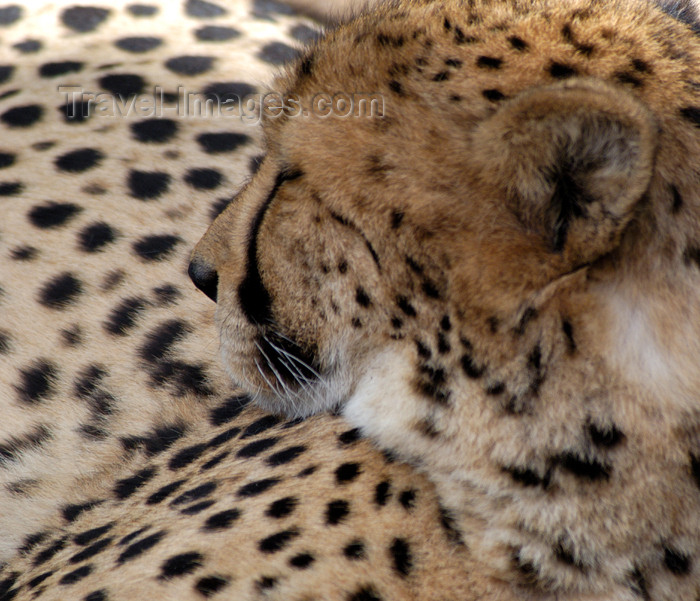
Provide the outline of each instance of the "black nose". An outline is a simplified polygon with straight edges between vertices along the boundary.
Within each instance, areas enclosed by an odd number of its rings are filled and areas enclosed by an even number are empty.
[[[218,274],[215,269],[199,259],[195,258],[190,263],[188,270],[189,276],[197,288],[198,288],[211,299],[216,302],[217,298],[218,278]]]

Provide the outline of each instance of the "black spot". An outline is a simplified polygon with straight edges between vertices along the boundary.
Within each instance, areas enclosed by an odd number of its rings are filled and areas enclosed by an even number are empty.
[[[684,200],[676,186],[672,185],[671,188],[671,192],[673,197],[672,210],[673,213],[676,214],[681,210],[684,204]]]
[[[87,226],[81,230],[78,235],[78,240],[80,248],[85,252],[92,253],[100,251],[106,246],[116,240],[117,234],[113,228],[104,222],[98,222]]]
[[[61,62],[54,62],[46,63],[40,66],[39,71],[40,76],[45,77],[53,77],[81,71],[84,65],[82,62],[70,61],[65,61]]]
[[[196,169],[190,169],[186,174],[184,178],[185,182],[196,189],[205,190],[211,190],[220,186],[223,178],[222,174],[217,170],[209,168],[198,168]]]
[[[86,577],[93,572],[93,567],[90,565],[85,565],[71,572],[64,575],[59,582],[59,584],[64,585],[70,585],[75,583]]]
[[[216,482],[207,482],[185,492],[180,495],[171,501],[170,506],[174,506],[193,503],[193,501],[197,501],[210,495],[216,490],[217,486]]]
[[[240,438],[248,438],[262,433],[279,424],[280,420],[277,416],[269,415],[257,420],[248,426]]]
[[[114,541],[109,537],[104,539],[103,539],[96,542],[70,557],[69,560],[70,563],[79,563],[85,560],[93,557],[103,551]]]
[[[261,592],[266,591],[273,588],[277,585],[278,579],[274,577],[264,576],[255,582],[256,586]]]
[[[102,526],[91,529],[78,534],[73,537],[73,541],[77,544],[83,546],[89,544],[108,532],[113,528],[113,523],[109,523]]]
[[[160,578],[165,579],[183,576],[193,572],[203,565],[204,556],[197,552],[190,552],[177,555],[169,558],[162,564]]]
[[[110,313],[104,325],[105,329],[111,334],[118,336],[125,336],[132,327],[136,326],[136,321],[139,316],[145,309],[148,303],[144,298],[124,298]]]
[[[165,500],[169,496],[178,490],[187,480],[178,480],[165,485],[152,494],[146,501],[146,504],[149,505],[157,504]]]
[[[44,541],[50,534],[46,531],[40,531],[27,536],[24,540],[19,550],[20,555],[26,555],[33,551],[35,547]]]
[[[700,247],[688,247],[684,252],[684,260],[687,265],[689,265],[694,262],[700,268]]]
[[[390,482],[385,480],[381,482],[376,486],[374,500],[377,505],[382,506],[386,505],[391,496],[391,486]]]
[[[700,457],[693,454],[690,455],[691,465],[691,472],[695,481],[697,486],[700,487]]]
[[[211,448],[215,448],[224,444],[234,439],[240,432],[240,428],[236,427],[227,430],[218,435],[208,442],[207,446]]]
[[[182,241],[178,236],[172,235],[155,235],[142,238],[133,243],[134,252],[143,259],[149,261],[161,261],[165,259],[173,252],[175,247]]]
[[[66,547],[67,541],[67,537],[62,537],[55,541],[35,556],[32,561],[32,565],[37,566],[46,562],[52,558],[60,551]]]
[[[19,193],[24,189],[23,185],[19,182],[0,182],[0,196],[11,196],[15,195]]]
[[[47,571],[34,578],[27,583],[27,587],[30,589],[34,589],[48,578],[55,573],[52,571]],[[7,597],[3,595],[3,591],[0,589],[0,599],[11,599],[14,595]]]
[[[364,586],[355,592],[348,596],[347,601],[382,601],[382,599],[376,591],[372,586]]]
[[[525,41],[520,38],[516,36],[512,36],[508,38],[508,41],[515,50],[521,51],[525,51],[529,49],[529,45]]]
[[[211,515],[206,520],[203,526],[203,530],[219,530],[228,528],[242,515],[238,509],[231,509]]]
[[[115,43],[116,46],[122,50],[134,53],[142,53],[147,52],[156,48],[162,44],[162,40],[160,38],[145,36],[141,37],[135,36],[133,37],[126,37],[118,39]]]
[[[21,18],[23,13],[23,8],[19,5],[13,4],[11,5],[7,5],[1,8],[0,9],[0,26],[7,26],[13,24]]]
[[[366,291],[361,287],[356,288],[356,298],[355,296],[356,301],[361,307],[366,308],[371,305],[371,300],[369,296]]]
[[[55,161],[55,165],[59,170],[74,173],[80,173],[88,170],[98,165],[102,159],[104,155],[98,150],[90,148],[83,148],[65,154],[59,157]]]
[[[20,458],[21,455],[27,451],[38,448],[51,438],[51,433],[47,426],[41,425],[35,427],[32,431],[19,437],[11,437],[4,443],[0,445],[0,465],[10,461],[14,461]]]
[[[471,44],[479,41],[477,37],[471,36],[466,36],[463,31],[460,27],[455,27],[454,36],[456,45]]]
[[[267,458],[266,463],[273,467],[286,464],[294,460],[307,450],[305,446],[293,446],[276,453]]]
[[[147,335],[145,344],[139,350],[140,357],[149,363],[157,363],[169,354],[172,346],[178,342],[189,332],[189,328],[184,322],[177,320],[169,320],[161,324]]]
[[[530,468],[515,466],[502,467],[504,472],[508,474],[515,482],[526,487],[542,486],[546,488],[549,484],[550,479],[550,475],[546,474],[542,477],[534,470]]]
[[[190,16],[197,18],[209,18],[218,17],[226,14],[227,12],[224,8],[214,3],[203,0],[187,0],[185,7],[186,13]]]
[[[243,82],[232,81],[230,82],[216,82],[208,85],[203,92],[205,98],[215,100],[220,103],[239,104],[242,99],[255,93],[255,88],[248,84]]]
[[[82,208],[72,203],[62,203],[50,202],[44,205],[39,205],[34,207],[29,211],[28,216],[29,220],[34,226],[42,229],[46,229],[61,226],[67,223],[83,210]]]
[[[398,229],[402,223],[405,216],[404,212],[398,211],[393,211],[391,217],[391,229]]]
[[[168,449],[185,434],[186,429],[182,424],[167,424],[156,428],[138,440],[138,446],[145,446],[146,456],[151,457],[157,455]]]
[[[79,33],[85,33],[95,30],[108,16],[110,12],[108,9],[86,6],[73,6],[64,10],[61,15],[61,20],[65,26]]]
[[[271,42],[261,48],[257,55],[258,58],[272,65],[282,66],[293,61],[299,57],[299,50],[281,42]]]
[[[319,30],[300,23],[290,29],[290,34],[297,40],[305,44],[310,44],[320,39],[321,35]]]
[[[361,438],[361,433],[359,428],[354,428],[340,434],[338,438],[340,443],[344,445],[348,445],[353,443],[357,441]]]
[[[261,494],[267,491],[279,483],[281,480],[277,478],[269,478],[267,479],[259,480],[247,484],[243,486],[237,491],[237,495],[244,498],[256,496]]]
[[[155,468],[145,468],[133,476],[117,481],[114,491],[116,497],[121,500],[128,498],[152,479],[156,474]]]
[[[110,74],[102,77],[99,81],[100,86],[107,91],[123,99],[143,93],[145,82],[141,76],[134,74]]]
[[[20,370],[20,384],[15,387],[22,402],[32,404],[40,402],[53,393],[53,383],[58,374],[57,369],[53,363],[45,360],[39,360],[32,366],[28,368]]]
[[[581,457],[577,454],[573,452],[566,452],[555,459],[563,468],[578,477],[592,481],[605,480],[609,479],[611,470],[610,466],[606,465],[595,459]]]
[[[15,163],[16,159],[16,154],[0,152],[0,169],[5,168],[11,166]]]
[[[215,456],[210,460],[205,463],[200,467],[201,471],[205,471],[214,467],[229,455],[230,453],[229,451],[225,451]]]
[[[337,483],[342,484],[353,481],[361,472],[361,468],[359,463],[344,463],[336,469],[335,474]]]
[[[441,71],[437,73],[432,77],[432,81],[437,82],[441,82],[449,80],[449,79],[451,75],[449,71]]]
[[[73,522],[81,515],[85,512],[91,510],[102,503],[102,500],[95,500],[84,503],[68,505],[62,508],[61,512],[64,519],[69,523]]]
[[[680,113],[683,118],[693,123],[696,127],[700,127],[700,107],[688,106],[680,109]]]
[[[129,170],[128,185],[131,196],[140,200],[148,200],[158,198],[168,190],[172,178],[169,173],[161,172],[150,172],[134,170]]]
[[[178,125],[173,119],[148,119],[131,124],[132,135],[140,142],[147,143],[163,143],[171,140],[177,133],[178,129]]]
[[[577,74],[576,69],[568,65],[562,63],[554,62],[549,66],[548,71],[551,76],[557,79],[563,79],[571,77]]]
[[[180,75],[193,76],[202,74],[210,70],[213,66],[214,58],[209,56],[196,56],[186,55],[168,59],[165,64],[166,68],[175,73]]]
[[[412,509],[415,505],[415,500],[418,492],[413,489],[409,489],[402,492],[399,496],[399,503],[407,510]]]
[[[195,590],[196,590],[205,597],[209,597],[215,594],[230,583],[227,578],[220,576],[209,576],[199,579],[195,585]]]
[[[615,74],[615,77],[619,83],[625,84],[629,84],[634,87],[638,88],[643,86],[643,82],[637,77],[633,74],[626,71],[622,71]]]
[[[182,449],[175,454],[170,460],[168,464],[171,470],[176,470],[187,466],[200,457],[209,447],[205,444],[202,443],[194,445]]]
[[[650,599],[648,591],[646,579],[639,568],[635,568],[633,572],[632,571],[630,575],[631,583],[630,583],[632,591],[638,596],[645,600],[645,601]]]
[[[309,567],[315,560],[314,556],[308,553],[301,553],[289,559],[289,565],[295,568],[300,569],[305,569]]]
[[[689,574],[691,566],[691,562],[690,557],[676,550],[667,547],[664,550],[664,562],[666,566],[674,575],[681,576]]]
[[[396,298],[396,303],[399,308],[406,316],[411,317],[415,317],[417,314],[416,310],[406,297],[400,296]]]
[[[108,601],[107,592],[103,589],[97,590],[92,592],[85,596],[84,601]]]
[[[235,151],[240,147],[250,142],[251,138],[247,135],[238,133],[219,132],[221,133],[207,133],[201,134],[197,137],[197,141],[205,153],[212,154]]]
[[[590,437],[594,444],[600,447],[609,448],[615,447],[625,439],[625,435],[613,424],[602,426],[592,423],[588,424],[588,432]]]
[[[401,83],[395,80],[391,80],[388,84],[390,90],[399,96],[405,96],[405,92]]]
[[[278,443],[280,439],[272,437],[274,438],[269,438],[257,440],[239,449],[235,456],[242,458],[250,458],[256,456],[272,447]]]
[[[488,90],[483,90],[482,94],[487,100],[497,102],[505,99],[506,97],[500,90],[496,89],[486,89]]]
[[[176,304],[177,300],[182,296],[178,288],[171,284],[163,284],[165,285],[154,287],[153,293],[159,306],[166,306]]]
[[[502,65],[503,61],[501,58],[486,56],[479,56],[476,61],[477,67],[489,69],[499,69]]]
[[[344,500],[335,500],[328,503],[326,510],[326,522],[330,525],[338,525],[350,514],[350,505],[348,501]]]
[[[42,49],[42,44],[39,40],[30,39],[14,44],[13,43],[13,48],[24,54],[28,54],[37,52]]]
[[[366,551],[365,546],[363,542],[359,540],[354,540],[343,549],[343,553],[345,557],[351,560],[358,560],[366,558]]]
[[[213,409],[209,416],[210,423],[215,426],[219,426],[232,421],[240,415],[240,414],[251,401],[250,397],[243,395],[240,396],[230,397],[219,406]]]
[[[35,247],[29,246],[24,246],[12,249],[10,256],[13,260],[24,261],[29,261],[35,258],[39,251]]]
[[[399,538],[395,538],[389,550],[390,554],[393,560],[393,565],[396,572],[402,577],[407,577],[413,566],[413,560],[409,544],[406,540]]]
[[[269,506],[265,513],[266,516],[278,519],[286,517],[292,513],[298,505],[299,501],[296,497],[285,497],[274,502]]]
[[[226,41],[234,39],[240,36],[241,32],[231,27],[215,26],[205,26],[195,30],[195,35],[198,40],[205,42],[211,42]]]
[[[466,353],[462,355],[460,361],[461,365],[464,372],[469,378],[474,379],[478,379],[484,374],[485,370],[485,366],[478,365],[470,354]]]
[[[258,542],[258,547],[261,552],[269,554],[277,552],[284,549],[293,540],[299,536],[299,531],[295,529],[289,529],[274,534]]]
[[[78,101],[73,99],[68,101],[64,105],[60,105],[58,108],[59,113],[63,116],[66,122],[73,124],[82,123],[88,119],[91,115],[90,110],[91,110],[89,101]]]

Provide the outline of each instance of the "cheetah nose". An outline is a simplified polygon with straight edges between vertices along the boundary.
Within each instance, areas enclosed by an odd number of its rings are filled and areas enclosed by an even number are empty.
[[[217,298],[218,278],[218,274],[215,269],[199,258],[194,258],[189,265],[188,272],[189,276],[197,288],[198,288],[211,299],[216,302]]]

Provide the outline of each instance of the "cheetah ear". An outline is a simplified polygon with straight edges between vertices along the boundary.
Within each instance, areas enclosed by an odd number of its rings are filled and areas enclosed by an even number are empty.
[[[589,79],[577,79],[528,91],[503,104],[499,110],[477,126],[474,141],[482,176],[500,183],[505,192],[509,207],[528,230],[541,235],[551,251],[562,255],[566,264],[574,266],[587,263],[612,250],[650,183],[657,131],[654,119],[641,103],[625,91],[603,82]]]

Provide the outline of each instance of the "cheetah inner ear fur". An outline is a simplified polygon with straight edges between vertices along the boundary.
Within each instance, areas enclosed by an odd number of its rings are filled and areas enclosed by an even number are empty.
[[[624,90],[594,79],[575,79],[569,81],[528,91],[503,104],[499,110],[477,126],[473,140],[483,176],[499,183],[505,190],[508,205],[525,227],[543,237],[551,252],[563,255],[565,262],[572,267],[590,262],[610,251],[618,244],[621,234],[650,183],[657,133],[655,119],[640,102]]]

